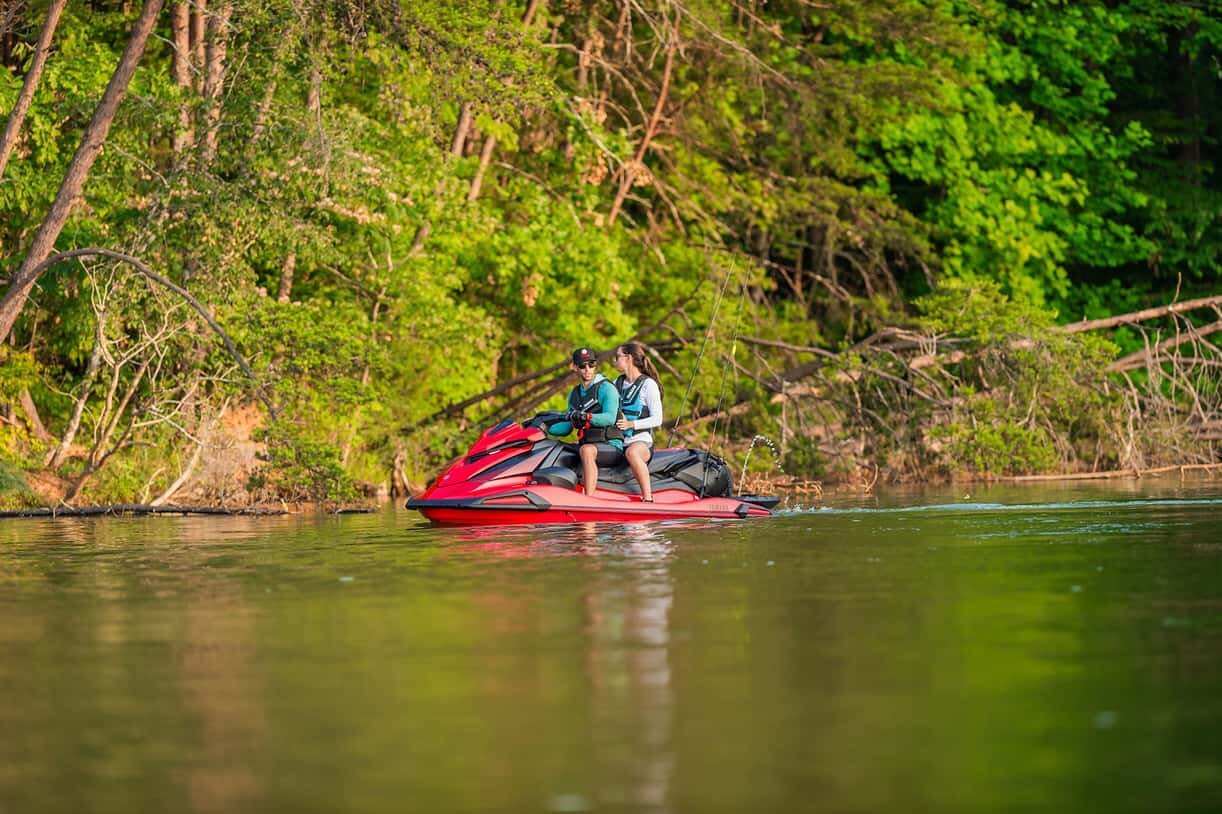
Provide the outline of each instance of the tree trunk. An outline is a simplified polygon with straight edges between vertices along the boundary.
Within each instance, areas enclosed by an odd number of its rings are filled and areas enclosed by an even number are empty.
[[[292,285],[293,281],[296,258],[295,252],[290,251],[283,261],[277,296],[278,303],[286,303],[290,302]]]
[[[487,169],[490,164],[496,145],[496,136],[486,136],[480,155],[479,165],[471,184],[467,198],[470,201],[475,201],[479,196]]]
[[[2,177],[12,151],[16,144],[21,127],[44,69],[52,38],[67,0],[52,0],[42,27],[29,69],[26,74],[19,96],[9,116],[4,133],[0,140],[0,177]]]
[[[233,8],[232,3],[226,2],[209,17],[207,26],[206,63],[203,94],[207,105],[205,113],[204,132],[200,156],[202,165],[207,168],[216,156],[218,145],[224,83],[229,21]]]
[[[481,191],[483,181],[494,154],[497,141],[495,136],[487,135],[481,149],[479,165],[470,187],[468,195],[468,201],[474,201],[478,198]],[[523,15],[522,22],[523,28],[529,28],[539,5],[540,0],[530,0]]]
[[[13,49],[17,42],[15,31],[18,24],[24,22],[24,15],[25,7],[21,4],[9,4],[0,0],[0,65],[11,70],[15,70],[19,67],[13,58]]]
[[[263,135],[278,86],[279,69],[288,59],[289,51],[298,40],[299,33],[298,28],[302,21],[298,15],[279,39],[273,56],[270,75],[254,114],[250,145],[251,151]]]
[[[461,109],[449,153],[457,159],[462,156],[473,118],[471,104],[463,104]],[[422,252],[426,241],[431,231],[431,223],[427,219],[418,226],[409,251],[409,256],[417,256]],[[438,188],[438,194],[442,191]]]
[[[127,45],[61,184],[50,211],[36,234],[22,266],[10,281],[9,289],[0,304],[0,342],[7,340],[37,278],[35,271],[50,254],[68,218],[71,208],[79,198],[91,168],[100,153],[120,104],[145,49],[150,34],[165,0],[147,0]]]
[[[462,105],[452,142],[450,150],[451,154],[457,158],[462,156],[464,151],[466,141],[473,120],[472,109],[470,103]]]
[[[191,61],[195,69],[193,73],[197,92],[202,93],[205,61],[205,47],[207,23],[207,0],[195,0],[192,4],[192,10],[190,22]]]
[[[44,467],[58,469],[63,463],[79,429],[93,384],[100,366],[103,348],[101,337],[99,335],[89,360],[85,377],[81,385],[81,394],[74,404],[72,414],[60,442],[45,460]]]
[[[1209,307],[1222,306],[1222,294],[1213,296],[1178,302],[1170,305],[1150,308],[1138,311],[1095,320],[1086,320],[1061,326],[1055,329],[1068,333],[1076,333],[1114,327],[1124,324],[1133,324],[1178,313]]]
[[[191,12],[187,0],[175,0],[172,10],[171,26],[173,47],[172,58],[172,77],[175,85],[187,91],[193,90],[191,56]],[[173,152],[176,158],[180,158],[194,143],[194,133],[189,105],[183,104],[180,110],[178,128],[173,137]]]
[[[45,443],[52,441],[52,437],[46,429],[30,394],[28,388],[24,388],[19,396],[19,405],[31,432],[41,441]]]
[[[607,218],[607,227],[614,224],[629,190],[634,183],[637,167],[641,166],[648,148],[659,126],[669,90],[679,34],[678,16],[672,28],[670,41],[668,45],[661,86],[655,107],[631,163],[621,167],[618,190]]]

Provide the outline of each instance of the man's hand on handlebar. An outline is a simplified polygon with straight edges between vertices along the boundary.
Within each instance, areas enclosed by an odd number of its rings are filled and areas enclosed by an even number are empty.
[[[592,417],[590,413],[577,410],[571,410],[566,414],[565,418],[572,424],[575,429],[580,429],[588,426]]]

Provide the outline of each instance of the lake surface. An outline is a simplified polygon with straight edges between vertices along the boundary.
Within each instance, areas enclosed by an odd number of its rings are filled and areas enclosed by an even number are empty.
[[[838,496],[761,521],[461,529],[433,529],[402,509],[373,515],[275,518],[156,518],[0,521],[0,812],[670,812],[1222,811],[1222,479],[1196,481]]]

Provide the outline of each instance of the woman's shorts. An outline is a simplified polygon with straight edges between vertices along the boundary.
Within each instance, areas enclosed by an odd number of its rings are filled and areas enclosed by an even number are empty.
[[[654,454],[654,444],[644,441],[633,442],[630,440],[625,443],[625,452],[632,443],[644,445],[648,447],[648,456],[645,463],[652,461]]]
[[[582,447],[589,446],[593,446],[597,448],[596,466],[605,467],[613,466],[623,461],[623,451],[609,443],[603,442],[597,442],[592,444],[581,444]]]

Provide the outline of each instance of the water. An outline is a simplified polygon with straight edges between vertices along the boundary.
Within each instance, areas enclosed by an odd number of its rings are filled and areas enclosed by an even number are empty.
[[[817,509],[793,509],[767,521],[465,530],[428,528],[405,512],[322,518],[166,518],[0,521],[0,812],[93,811],[562,812],[1219,811],[1222,800],[1222,481],[829,496]]]

